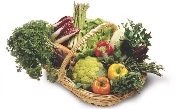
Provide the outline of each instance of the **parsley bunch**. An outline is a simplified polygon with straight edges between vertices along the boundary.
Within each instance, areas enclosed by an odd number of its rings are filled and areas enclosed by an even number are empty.
[[[139,72],[130,72],[121,78],[118,79],[120,80],[115,79],[110,81],[111,85],[111,93],[115,94],[119,94],[123,95],[130,92],[134,90],[138,91],[138,90],[144,86],[142,84],[143,80],[141,78],[141,73]]]
[[[7,38],[7,44],[8,46],[6,48],[11,54],[13,56],[16,58],[15,61],[18,65],[16,66],[17,68],[17,72],[21,72],[22,69],[25,69],[27,74],[31,77],[31,78],[40,80],[38,78],[42,76],[42,69],[43,65],[52,65],[51,60],[54,56],[54,52],[52,48],[54,45],[50,39],[49,37],[54,31],[54,30],[53,26],[48,24],[48,22],[41,20],[33,20],[26,23],[21,27],[19,27],[15,28],[12,34],[8,40]]]

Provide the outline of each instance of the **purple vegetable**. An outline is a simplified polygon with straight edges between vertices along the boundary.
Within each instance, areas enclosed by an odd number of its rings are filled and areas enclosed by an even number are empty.
[[[66,53],[62,50],[55,48],[55,52],[54,53],[56,54],[56,58],[54,58],[54,64],[56,67],[60,67],[63,61],[67,55],[67,53]]]
[[[59,38],[54,42],[62,43],[67,40],[72,36],[73,36],[79,32],[80,30],[81,29],[74,27],[76,28],[69,28],[65,30],[61,31],[61,32],[59,36],[61,38],[56,37]]]
[[[137,47],[132,54],[133,58],[137,61],[141,62],[142,61],[147,57],[146,53],[148,52],[148,46],[145,44],[142,45]]]
[[[55,31],[51,36],[51,38],[57,40],[55,41],[61,43],[67,40],[72,36],[73,36],[79,32],[80,30],[80,29],[76,27],[75,28],[73,24],[74,20],[72,17],[68,16],[65,16],[61,18],[58,22],[54,24],[54,31]]]
[[[74,27],[73,25],[74,19],[72,17],[68,16],[65,16],[61,18],[58,22],[54,24],[54,31],[56,31],[60,28],[64,26],[63,25],[67,23],[72,24],[73,28]]]

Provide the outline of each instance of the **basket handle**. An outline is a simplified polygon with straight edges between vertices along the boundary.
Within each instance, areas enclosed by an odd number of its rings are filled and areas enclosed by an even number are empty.
[[[67,75],[66,74],[65,68],[68,63],[70,60],[72,56],[83,43],[87,41],[86,40],[92,36],[92,35],[96,33],[102,29],[106,27],[112,27],[114,32],[115,31],[119,28],[114,24],[112,23],[104,23],[98,26],[94,29],[91,30],[91,31],[81,38],[81,40],[77,42],[77,43],[71,50],[65,58],[62,64],[61,65],[61,66],[58,73],[58,81],[57,79],[58,82],[62,80],[61,79],[65,76],[63,75]]]

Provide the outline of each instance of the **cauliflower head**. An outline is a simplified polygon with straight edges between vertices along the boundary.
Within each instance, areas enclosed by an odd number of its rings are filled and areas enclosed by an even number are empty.
[[[86,58],[79,59],[77,63],[75,64],[74,69],[72,74],[72,78],[75,83],[77,84],[79,83],[83,89],[87,89],[87,91],[90,87],[91,89],[91,83],[96,79],[101,76],[107,76],[107,70],[104,68],[102,63],[98,61],[96,57],[87,56]]]

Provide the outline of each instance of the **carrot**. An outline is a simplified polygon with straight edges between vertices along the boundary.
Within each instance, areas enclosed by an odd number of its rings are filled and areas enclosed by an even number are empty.
[[[70,51],[71,50],[61,44],[56,42],[54,44],[60,49],[67,53],[67,55]],[[75,57],[76,55],[76,53],[74,53],[72,57]]]
[[[73,67],[75,64],[75,62],[71,60],[70,59],[70,63]]]

